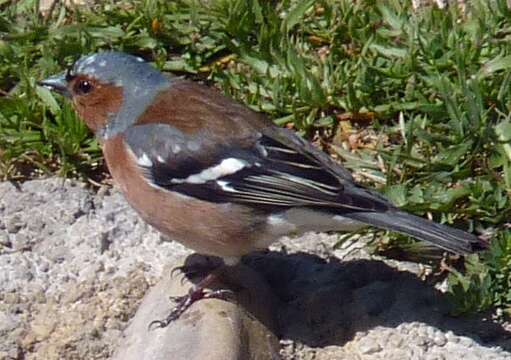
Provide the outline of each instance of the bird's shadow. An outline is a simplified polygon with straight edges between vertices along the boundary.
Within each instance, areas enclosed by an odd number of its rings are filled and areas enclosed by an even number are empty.
[[[511,350],[511,335],[501,325],[486,319],[482,316],[454,317],[449,315],[451,306],[446,296],[411,273],[397,270],[381,261],[371,260],[341,261],[335,258],[327,260],[307,253],[285,254],[273,251],[246,256],[242,262],[262,276],[278,299],[279,304],[277,308],[278,330],[281,338],[293,340],[314,347],[333,345],[342,345],[353,338],[357,332],[367,331],[377,326],[396,327],[401,323],[421,322],[440,329],[445,332],[450,331],[457,335],[467,336],[482,344],[494,346],[498,345],[507,351]]]

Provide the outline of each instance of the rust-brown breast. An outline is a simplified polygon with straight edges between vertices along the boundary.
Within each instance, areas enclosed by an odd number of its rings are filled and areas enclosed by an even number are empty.
[[[147,222],[169,237],[200,253],[221,256],[240,256],[254,250],[254,243],[261,233],[265,225],[264,218],[251,213],[246,207],[235,205],[210,203],[151,186],[146,180],[136,164],[134,157],[127,148],[121,134],[103,143],[103,151],[111,174],[130,204],[141,216]]]

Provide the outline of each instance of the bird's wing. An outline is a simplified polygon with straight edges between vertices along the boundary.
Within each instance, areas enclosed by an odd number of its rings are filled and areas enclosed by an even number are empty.
[[[125,133],[125,141],[138,160],[139,165],[147,179],[153,186],[211,202],[241,204],[265,212],[279,212],[295,207],[306,207],[325,212],[340,214],[374,226],[411,235],[457,253],[472,252],[485,246],[474,235],[400,211],[378,193],[357,185],[349,172],[326,155],[290,131],[276,127],[262,116],[208,88],[185,80],[175,80],[154,109],[147,110],[150,115],[144,123],[129,128]]]
[[[292,133],[265,130],[254,135],[252,142],[245,139],[242,144],[228,146],[210,142],[199,132],[193,135],[183,133],[167,124],[148,124],[131,127],[125,134],[125,141],[138,160],[139,164],[148,180],[155,186],[211,202],[224,203],[239,203],[265,211],[271,211],[298,206],[316,208],[337,213],[360,211],[385,211],[393,207],[389,202],[373,192],[354,184],[348,175],[342,176],[330,161],[326,161],[314,151],[310,151],[311,146]]]

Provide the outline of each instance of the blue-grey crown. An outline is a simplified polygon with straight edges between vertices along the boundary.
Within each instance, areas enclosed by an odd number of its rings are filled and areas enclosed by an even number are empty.
[[[120,86],[137,81],[143,81],[144,83],[161,81],[163,75],[156,69],[139,57],[120,52],[103,52],[81,57],[74,65],[70,71],[70,75],[82,74],[90,76],[102,82],[110,82]]]

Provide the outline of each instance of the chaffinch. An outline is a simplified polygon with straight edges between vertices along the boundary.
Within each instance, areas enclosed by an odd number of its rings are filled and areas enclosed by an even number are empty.
[[[282,236],[310,231],[350,231],[368,225],[407,234],[458,254],[470,253],[484,247],[483,243],[474,235],[403,212],[378,193],[355,183],[350,173],[328,156],[289,130],[277,127],[263,115],[255,112],[208,87],[177,77],[164,75],[140,58],[119,52],[103,52],[81,58],[66,73],[45,79],[39,83],[71,99],[75,109],[100,142],[110,173],[130,204],[144,220],[169,237],[200,253],[218,256],[224,259],[226,265],[235,265],[242,255],[267,247]]]

